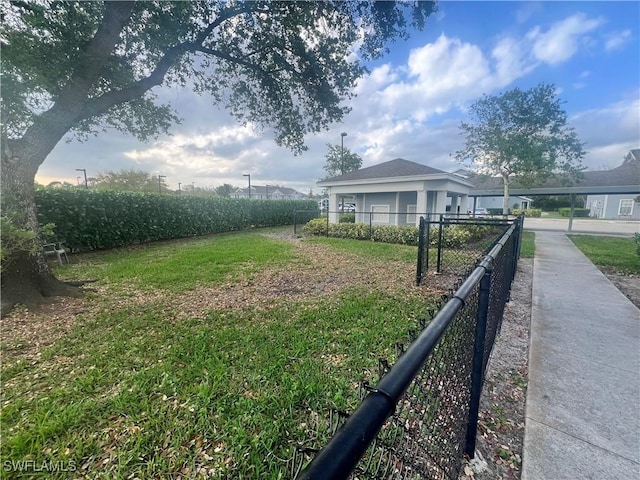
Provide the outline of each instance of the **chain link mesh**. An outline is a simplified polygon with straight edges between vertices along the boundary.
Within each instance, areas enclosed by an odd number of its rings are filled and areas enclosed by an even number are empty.
[[[481,281],[477,281],[468,292],[462,307],[452,318],[446,329],[396,405],[395,411],[386,421],[349,477],[353,479],[458,479],[460,472],[469,420],[474,350]],[[493,260],[484,345],[481,361],[485,370],[496,335],[499,331],[505,304],[508,300],[511,282],[514,274],[519,237],[518,227],[505,239],[504,233],[508,227],[504,225],[492,225],[474,247],[461,250],[459,255],[466,260],[458,263],[457,271],[460,275],[438,302],[434,310],[429,311],[430,318],[421,320],[416,328],[409,332],[410,343],[422,332],[473,271],[480,257],[490,251],[499,240],[505,242]],[[332,436],[347,419],[347,413],[332,411],[326,421],[319,421],[317,427],[323,431],[316,438]],[[316,454],[317,450],[298,446],[291,462],[291,474],[294,478]],[[392,366],[387,359],[380,359],[379,378],[387,374]],[[360,382],[360,400],[375,389],[367,382]],[[407,347],[402,344],[396,344],[396,360],[403,355]]]

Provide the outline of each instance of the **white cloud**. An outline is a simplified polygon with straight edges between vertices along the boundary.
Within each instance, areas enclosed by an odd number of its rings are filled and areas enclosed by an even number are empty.
[[[632,34],[630,30],[623,30],[625,31],[612,32],[606,35],[605,48],[606,51],[613,51],[622,48],[626,44],[632,40]]]
[[[640,92],[636,92],[632,98],[614,103],[610,105],[581,112],[572,116],[569,120],[570,124],[574,126],[580,138],[587,143],[586,148],[588,152],[584,161],[585,166],[591,169],[600,169],[604,166],[613,167],[618,166],[629,149],[640,147],[640,118],[638,114],[640,110]]]
[[[531,72],[538,64],[532,61],[528,51],[526,45],[522,42],[510,37],[504,37],[498,41],[491,54],[493,59],[496,61],[495,69],[496,85],[504,86],[508,85],[515,80]]]
[[[565,62],[576,54],[581,43],[587,42],[589,38],[587,34],[595,30],[604,23],[604,19],[600,18],[589,18],[585,15],[581,13],[577,13],[561,21],[554,23],[548,30],[543,32],[539,26],[534,28],[527,33],[527,39],[532,42],[532,51],[535,58],[543,62],[553,65]]]

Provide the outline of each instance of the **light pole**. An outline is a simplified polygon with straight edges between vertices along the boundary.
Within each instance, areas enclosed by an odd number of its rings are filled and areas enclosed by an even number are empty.
[[[339,135],[341,135],[341,174],[344,175],[344,137],[348,135],[347,134],[346,132],[343,132]]]
[[[347,132],[343,132],[339,135],[341,135],[341,175],[344,175],[344,137],[347,136]],[[341,196],[341,202],[342,208],[341,206],[341,211],[344,212],[344,198],[345,197]]]
[[[84,174],[84,178],[85,188],[88,189],[88,185],[87,178],[86,169],[78,169],[77,167],[76,171],[82,171]]]
[[[250,174],[243,174],[243,176],[248,177],[248,198],[251,199],[251,179]]]
[[[180,196],[181,192],[181,184],[182,183],[178,182],[178,193]]]
[[[161,189],[162,183],[161,183],[163,178],[167,178],[166,177],[165,175],[158,175],[159,192],[161,195]]]

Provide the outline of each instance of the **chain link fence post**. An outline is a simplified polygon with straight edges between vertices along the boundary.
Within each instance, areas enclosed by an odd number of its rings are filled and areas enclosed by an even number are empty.
[[[480,400],[484,376],[484,367],[485,339],[490,299],[492,268],[492,260],[482,278],[479,286],[478,307],[476,321],[473,361],[472,368],[472,377],[471,394],[469,414],[465,444],[465,452],[470,458],[474,457],[476,442]]]

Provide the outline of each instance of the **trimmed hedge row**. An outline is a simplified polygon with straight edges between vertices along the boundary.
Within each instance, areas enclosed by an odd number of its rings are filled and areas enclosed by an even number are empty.
[[[575,208],[574,211],[574,217],[589,217],[590,211],[590,209],[580,208]],[[559,207],[558,212],[561,216],[568,217],[569,217],[571,208],[560,208]]]
[[[419,228],[414,226],[375,225],[371,226],[365,223],[328,223],[328,236],[338,238],[344,238],[360,240],[370,240],[379,242],[417,246],[419,238]],[[492,230],[492,226],[466,225],[452,225],[444,227],[443,238],[443,246],[449,248],[459,248],[469,243],[484,239]],[[321,236],[327,235],[327,223],[326,218],[319,218],[309,221],[303,228],[303,234]],[[436,246],[438,242],[438,227],[434,226],[430,238],[430,246]]]
[[[519,215],[523,214],[526,217],[538,218],[541,217],[542,211],[541,209],[536,209],[530,208],[532,209],[513,209],[511,213],[513,214],[511,215]]]
[[[56,189],[43,189],[35,191],[40,224],[54,223],[57,238],[73,249],[105,249],[153,241],[179,238],[244,229],[252,226],[260,227],[292,224],[294,210],[306,210],[319,211],[316,202],[293,200],[256,200],[198,196],[174,196],[128,192]]]

